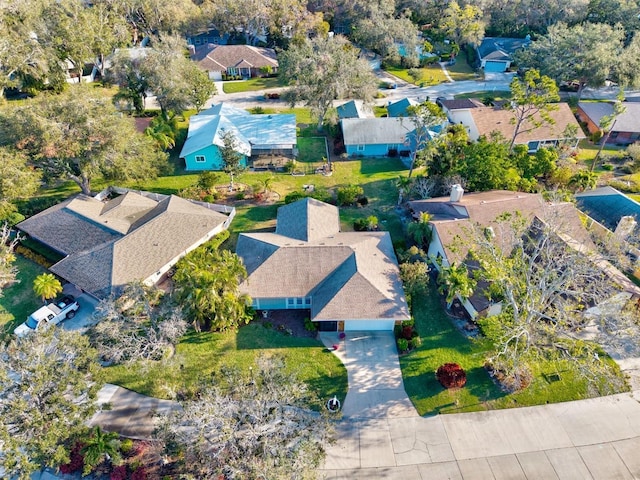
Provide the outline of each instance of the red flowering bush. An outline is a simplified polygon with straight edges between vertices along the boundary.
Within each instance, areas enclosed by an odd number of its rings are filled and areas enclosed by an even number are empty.
[[[460,388],[465,385],[467,380],[465,371],[463,370],[461,366],[455,363],[447,363],[437,368],[436,376],[441,385],[446,388]]]
[[[113,468],[112,472],[110,474],[110,480],[126,480],[127,478],[127,466],[125,465],[121,465]]]
[[[66,474],[74,473],[83,469],[84,465],[84,457],[81,452],[81,451],[85,444],[76,441],[70,453],[70,461],[68,464],[64,464],[60,466],[60,472]]]
[[[139,467],[133,472],[131,476],[131,480],[146,480],[147,478],[147,472],[145,467],[141,466],[142,467]]]

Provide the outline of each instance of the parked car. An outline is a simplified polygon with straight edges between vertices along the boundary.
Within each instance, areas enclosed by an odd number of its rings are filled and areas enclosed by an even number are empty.
[[[66,319],[70,319],[74,317],[80,306],[78,302],[71,295],[67,295],[58,300],[40,308],[27,317],[26,321],[14,329],[14,334],[21,337],[31,332],[44,328],[51,325],[55,325]]]

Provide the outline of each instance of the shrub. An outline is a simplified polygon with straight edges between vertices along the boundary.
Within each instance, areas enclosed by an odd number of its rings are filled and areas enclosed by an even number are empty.
[[[413,330],[414,332],[413,326],[403,326],[402,329],[402,338],[409,340],[413,337]]]
[[[147,472],[145,467],[142,466],[138,468],[131,474],[131,480],[146,480],[147,478]]]
[[[396,339],[399,339],[401,337],[403,328],[401,325],[394,325],[394,335]]]
[[[408,350],[408,342],[407,340],[403,338],[399,338],[397,341],[397,345],[398,349],[400,352],[404,352]]]
[[[133,448],[133,440],[129,439],[130,438],[126,438],[121,441],[120,448],[121,452],[126,455],[127,454],[131,452]]]
[[[368,224],[367,219],[363,218],[361,218],[354,221],[354,230],[357,231],[365,231],[367,230],[367,226]]]
[[[262,106],[257,106],[251,109],[251,111],[252,114],[264,114],[265,112],[264,108],[260,107]],[[267,95],[268,94],[265,94],[265,98],[268,98]]]
[[[614,169],[614,165],[612,164],[606,163],[601,166],[603,170],[608,171],[612,171]]]
[[[317,324],[312,321],[310,321],[312,320],[308,317],[304,319],[304,326],[307,331],[314,332],[317,330]]]
[[[22,245],[16,245],[15,252],[33,261],[39,265],[47,269],[52,266],[54,262],[50,261],[43,256]]]
[[[217,192],[213,192],[212,194],[206,195],[203,197],[203,201],[209,203],[213,203],[218,199],[218,195]]]
[[[363,196],[357,199],[358,206],[359,205],[363,207],[367,205],[368,205],[368,198],[365,196]]]
[[[422,344],[422,342],[421,337],[417,336],[413,337],[409,340],[409,346],[412,350],[413,349],[420,347]]]
[[[114,467],[110,474],[110,480],[126,480],[127,478],[127,469],[126,465],[122,465]]]
[[[211,171],[205,171],[201,173],[200,172],[197,183],[197,186],[206,191],[211,192],[217,184],[221,181],[221,177],[220,173]]]
[[[244,200],[245,198],[245,193],[243,192],[240,192],[235,195],[236,200]]]
[[[351,185],[339,188],[337,192],[337,198],[339,206],[350,206],[356,203],[357,200],[362,196],[364,192],[362,187],[357,185]]]
[[[273,323],[268,321],[263,323],[263,327],[267,329],[272,329],[273,327]]]
[[[73,447],[70,453],[70,462],[66,464],[60,466],[60,472],[66,474],[75,473],[73,472],[81,471],[84,467],[84,457],[81,452],[81,451],[84,446],[81,442],[76,442]]]
[[[445,388],[462,388],[466,383],[466,374],[460,365],[453,363],[447,363],[437,368],[436,376],[440,384]]]

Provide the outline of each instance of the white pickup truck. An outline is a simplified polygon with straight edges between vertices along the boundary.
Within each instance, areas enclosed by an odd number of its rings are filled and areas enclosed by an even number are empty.
[[[72,296],[68,295],[53,303],[49,304],[40,308],[30,315],[24,323],[20,325],[14,330],[14,334],[20,337],[25,335],[31,332],[36,331],[50,325],[55,325],[66,319],[70,319],[74,317],[76,312],[80,308],[79,304]]]

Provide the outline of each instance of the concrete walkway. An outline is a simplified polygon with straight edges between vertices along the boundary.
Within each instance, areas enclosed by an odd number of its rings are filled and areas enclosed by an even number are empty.
[[[116,432],[123,436],[136,439],[151,439],[154,427],[153,418],[155,414],[166,414],[179,407],[179,403],[145,396],[112,384],[106,384],[98,393],[97,404],[102,407],[106,404],[109,408],[98,411],[89,421],[90,426],[98,425],[106,431]]]
[[[338,342],[341,347],[335,353],[347,367],[350,387],[344,406],[344,418],[337,426],[337,443],[328,447],[322,473],[326,479],[402,479],[406,480],[457,479],[592,479],[599,480],[640,478],[640,404],[627,394],[542,406],[462,414],[442,415],[426,418],[418,417],[413,408],[408,406],[401,380],[391,379],[391,375],[400,375],[395,345],[392,334],[352,333],[340,342],[335,334],[320,334],[327,347]],[[379,378],[382,387],[376,387]]]

